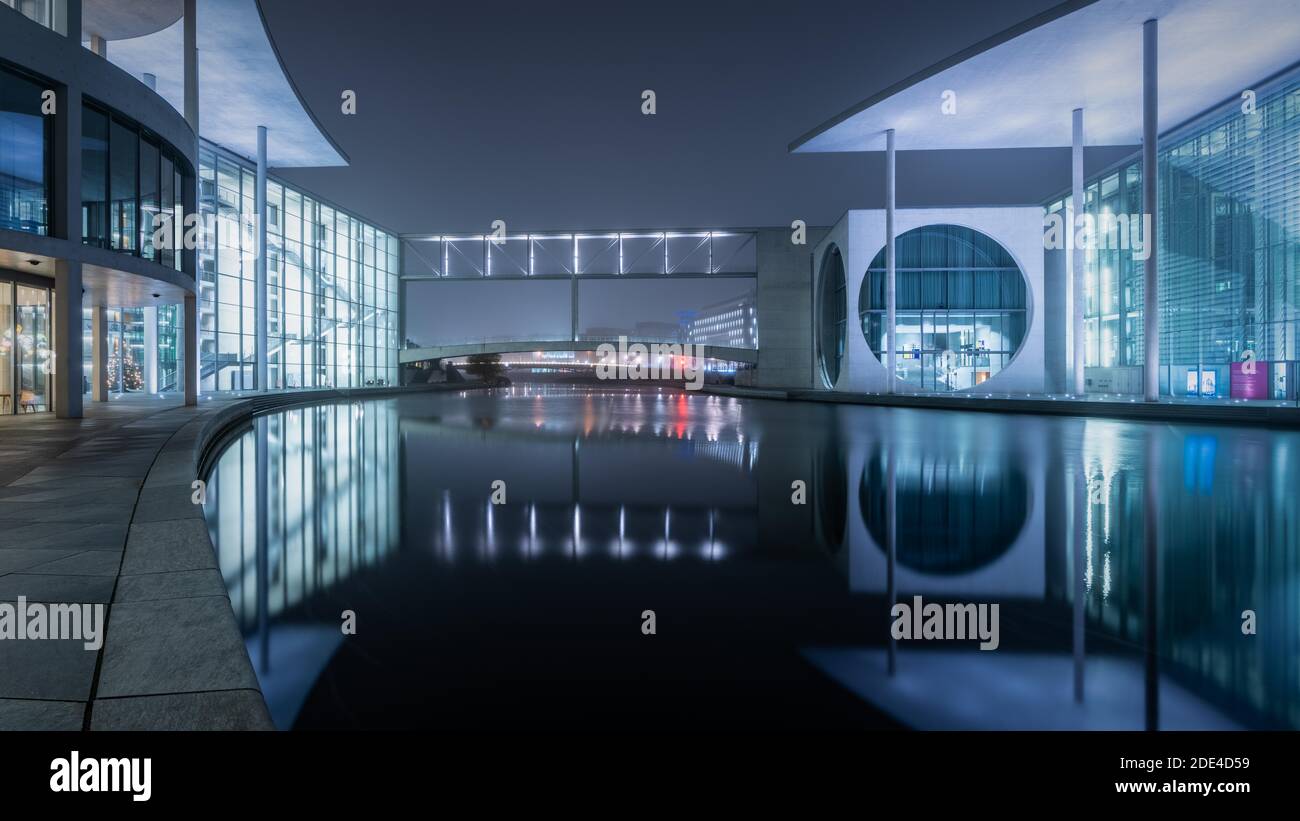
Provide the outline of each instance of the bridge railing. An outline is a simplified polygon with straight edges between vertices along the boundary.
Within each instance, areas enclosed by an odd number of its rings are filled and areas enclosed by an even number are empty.
[[[743,230],[658,230],[654,231],[605,231],[508,235],[453,235],[411,234],[401,236],[403,279],[486,278],[646,277],[651,276],[753,276],[757,269],[756,231]]]

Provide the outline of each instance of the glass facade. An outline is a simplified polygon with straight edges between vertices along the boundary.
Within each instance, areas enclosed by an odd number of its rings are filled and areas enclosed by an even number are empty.
[[[267,234],[268,387],[272,389],[396,384],[398,317],[398,238],[280,182],[268,179]],[[205,142],[201,147],[199,207],[204,219],[205,240],[198,253],[201,391],[254,389],[255,385],[255,283],[256,279],[255,166]]]
[[[898,378],[927,390],[962,390],[981,384],[1004,368],[1019,349],[1027,328],[1027,289],[1023,275],[1011,255],[992,238],[966,227],[934,224],[910,230],[898,236],[895,243],[896,335],[898,350]],[[883,361],[886,336],[886,261],[884,248],[871,260],[859,294],[859,314],[863,333],[873,353]]]
[[[50,183],[51,143],[52,137],[50,119],[41,114],[42,96],[45,86],[17,73],[0,68],[0,228],[44,235],[48,233],[48,191]]]
[[[0,279],[0,413],[9,414],[45,411],[50,409],[53,365],[50,291],[46,288]]]
[[[1295,72],[1268,87],[1257,89],[1255,113],[1245,113],[1237,102],[1163,138],[1158,150],[1159,222],[1157,233],[1162,395],[1295,399],[1300,340],[1300,208],[1300,74]],[[1137,223],[1141,214],[1141,162],[1136,157],[1086,183],[1086,210],[1097,226],[1097,242],[1085,251],[1085,362],[1088,367],[1123,368],[1143,365],[1144,262],[1134,254],[1135,242],[1120,248],[1119,216]],[[1062,199],[1046,206],[1049,213],[1063,211],[1067,204]]]
[[[96,106],[84,105],[82,125],[82,235],[84,243],[142,257],[179,270],[183,264],[183,254],[179,252],[184,229],[182,213],[185,179],[185,163],[172,147],[131,123]],[[154,235],[163,214],[171,215],[171,241],[156,243]]]
[[[106,308],[106,340],[107,356],[104,373],[99,377],[93,375],[93,308],[83,309],[83,392],[90,392],[92,378],[101,378],[110,393],[165,393],[183,391],[178,359],[181,341],[181,312],[178,305],[163,305],[152,308]]]
[[[55,4],[58,0],[0,0],[0,6],[6,6],[19,12],[29,19],[51,29],[55,28]]]

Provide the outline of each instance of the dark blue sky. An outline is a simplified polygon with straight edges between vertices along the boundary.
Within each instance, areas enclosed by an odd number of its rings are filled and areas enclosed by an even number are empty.
[[[509,231],[649,227],[726,227],[831,223],[847,208],[881,205],[881,155],[789,155],[788,142],[889,84],[1055,4],[1057,0],[858,0],[646,2],[529,2],[453,3],[386,0],[276,0],[262,4],[283,59],[314,113],[352,159],[351,168],[286,171],[283,176],[399,232],[487,232],[493,219],[505,219]],[[1068,150],[899,154],[899,205],[1034,203],[1069,185]],[[358,92],[358,115],[344,117],[338,105],[343,88]],[[642,89],[656,90],[659,112],[650,118],[640,112]],[[1119,158],[1114,150],[1089,154],[1090,167]],[[1065,81],[1044,67],[1043,83]]]

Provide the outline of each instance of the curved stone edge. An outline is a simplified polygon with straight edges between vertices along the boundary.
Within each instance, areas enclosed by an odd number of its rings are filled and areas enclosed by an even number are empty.
[[[191,503],[192,481],[206,476],[225,445],[255,417],[293,407],[349,400],[468,389],[478,386],[461,384],[349,388],[260,394],[199,409],[175,408],[150,417],[153,425],[164,426],[178,415],[190,418],[178,421],[145,477],[129,527],[125,553],[111,607],[104,656],[91,715],[91,730],[274,730],[273,725],[222,578],[202,506]]]

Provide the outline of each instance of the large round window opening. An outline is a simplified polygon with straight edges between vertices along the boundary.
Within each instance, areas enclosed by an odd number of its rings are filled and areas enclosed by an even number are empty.
[[[897,378],[924,390],[949,391],[970,389],[991,378],[1010,363],[1023,342],[1027,327],[1027,288],[1023,274],[1011,255],[995,240],[975,230],[955,225],[931,225],[910,230],[895,238]],[[886,261],[884,248],[871,261],[859,294],[859,311],[863,333],[872,352],[884,363],[886,340]]]
[[[846,342],[847,308],[847,289],[844,265],[841,253],[837,247],[832,246],[823,259],[819,280],[818,297],[818,352],[823,381],[826,387],[834,388],[840,373]]]

